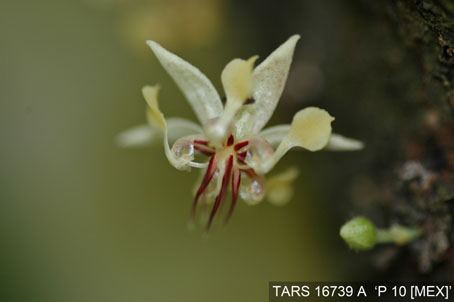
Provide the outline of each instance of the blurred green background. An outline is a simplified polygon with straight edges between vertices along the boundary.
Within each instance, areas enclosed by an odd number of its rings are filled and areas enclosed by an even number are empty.
[[[312,105],[327,109],[335,118],[334,131],[370,142],[383,119],[376,101],[387,97],[388,90],[382,91],[373,74],[389,72],[382,57],[393,50],[379,45],[390,36],[382,19],[370,26],[368,5],[358,1],[287,1],[226,1],[222,0],[162,1],[93,0],[77,1],[44,0],[32,1],[2,0],[0,4],[0,128],[1,148],[0,233],[1,301],[267,301],[269,281],[344,280],[353,276],[355,258],[338,236],[339,226],[349,217],[347,208],[352,196],[351,186],[364,171],[373,154],[373,145],[360,154],[290,152],[275,171],[297,164],[301,171],[293,200],[286,207],[275,207],[265,202],[252,208],[240,202],[227,228],[215,228],[205,237],[201,228],[191,232],[187,228],[193,185],[199,174],[179,172],[168,164],[161,146],[147,149],[119,149],[114,142],[115,136],[124,129],[144,122],[145,103],[141,95],[141,86],[158,83],[162,84],[161,107],[167,116],[195,117],[182,95],[145,44],[145,39],[153,39],[201,69],[221,92],[220,71],[234,57],[247,58],[257,53],[262,59],[294,33],[303,36],[297,47],[288,84],[271,124],[289,122],[297,110]],[[391,131],[396,125],[384,123]],[[399,60],[399,53],[390,56]]]

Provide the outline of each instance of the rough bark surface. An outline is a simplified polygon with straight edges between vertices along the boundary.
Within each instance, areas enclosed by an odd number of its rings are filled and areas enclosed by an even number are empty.
[[[388,214],[389,223],[396,222],[413,226],[420,226],[424,232],[423,237],[412,243],[407,251],[397,248],[393,248],[379,252],[380,263],[383,266],[389,265],[390,271],[414,271],[411,265],[406,266],[401,263],[413,262],[419,272],[430,273],[436,278],[453,280],[454,234],[454,101],[454,1],[437,0],[429,1],[411,0],[392,1],[389,7],[389,15],[399,31],[399,36],[407,51],[412,53],[419,61],[419,69],[423,78],[421,93],[421,97],[429,101],[424,105],[422,117],[411,119],[419,131],[400,134],[403,156],[397,163],[396,173],[386,179],[383,191],[383,208]],[[416,263],[408,256],[408,252],[416,258]],[[391,265],[387,262],[391,259],[398,260]]]

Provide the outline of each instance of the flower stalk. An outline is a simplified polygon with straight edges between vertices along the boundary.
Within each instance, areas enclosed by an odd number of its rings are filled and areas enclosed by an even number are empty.
[[[352,219],[343,225],[340,230],[340,235],[349,246],[353,249],[359,251],[372,249],[377,244],[385,244],[392,243],[401,246],[410,243],[418,238],[422,235],[422,230],[418,227],[412,227],[395,224],[386,229],[377,228],[369,219],[360,216]]]

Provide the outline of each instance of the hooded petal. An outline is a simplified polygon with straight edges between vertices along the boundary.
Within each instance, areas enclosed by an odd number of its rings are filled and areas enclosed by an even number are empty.
[[[253,96],[255,103],[244,107],[239,113],[235,124],[238,137],[257,134],[263,128],[270,118],[276,107],[285,85],[292,60],[295,46],[300,37],[299,35],[294,35],[278,48],[259,65],[253,71],[254,81]]]
[[[254,56],[247,60],[235,59],[228,63],[221,74],[221,79],[226,95],[226,103],[225,108],[221,116],[207,125],[205,131],[211,142],[220,146],[231,133],[232,121],[238,111],[246,101],[252,97],[253,77],[253,66],[258,56]]]
[[[171,76],[182,91],[195,112],[202,125],[205,125],[207,121],[222,114],[223,108],[219,95],[212,84],[202,72],[192,65],[175,55],[165,49],[160,45],[153,41],[147,41],[148,46],[149,45],[164,68]]]
[[[254,56],[247,60],[235,59],[228,63],[224,69],[221,75],[222,83],[226,94],[227,102],[231,102],[238,103],[240,107],[248,98],[252,97],[253,79],[253,70],[254,62],[257,60],[258,56]]]
[[[274,166],[287,151],[294,147],[301,147],[311,151],[317,151],[325,147],[331,134],[331,122],[335,119],[324,110],[314,107],[308,107],[295,114],[292,123],[288,132],[284,137],[270,160],[264,162],[259,166],[254,165],[251,161],[253,168],[259,173],[266,173],[271,170]]]
[[[159,109],[157,96],[159,91],[159,86],[145,86],[142,90],[143,94],[148,105],[147,117],[149,124],[153,127],[161,130],[164,134],[164,143],[165,153],[170,163],[176,168],[180,170],[190,170],[190,164],[193,159],[193,153],[186,154],[182,154],[178,157],[171,151],[168,140],[168,129],[166,121],[163,114]]]
[[[292,167],[278,174],[274,175],[270,177],[266,180],[266,185],[267,191],[266,195],[269,202],[275,205],[279,206],[284,205],[290,201],[293,196],[294,191],[293,186],[293,181],[298,177],[299,171],[294,167]]]
[[[116,138],[117,144],[122,147],[141,147],[148,146],[162,139],[162,131],[147,124],[136,126],[121,132]],[[198,134],[203,132],[201,127],[191,121],[181,118],[174,117],[176,118],[167,118],[166,121],[168,129],[168,134],[169,142],[172,143],[181,137],[193,134]]]

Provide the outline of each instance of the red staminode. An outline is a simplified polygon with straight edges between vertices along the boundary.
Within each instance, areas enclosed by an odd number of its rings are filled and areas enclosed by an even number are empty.
[[[238,196],[239,187],[241,179],[241,171],[238,169],[234,169],[232,175],[232,199],[230,208],[225,220],[225,224],[228,222],[233,212]]]
[[[234,146],[234,150],[237,151],[244,147],[244,146],[248,145],[249,142],[248,141],[245,141],[238,143]]]
[[[232,169],[233,163],[233,157],[234,156],[230,155],[226,163],[225,172],[224,176],[223,176],[221,188],[219,193],[217,197],[216,198],[215,203],[211,212],[208,223],[206,229],[208,231],[211,225],[213,219],[225,194],[226,189],[228,186]]]
[[[207,170],[200,186],[196,193],[196,195],[193,204],[191,214],[192,218],[194,218],[198,200],[210,182],[216,170],[215,155],[213,155],[210,160],[209,163]]]
[[[234,139],[233,135],[230,135],[227,142],[227,146],[231,146],[233,144],[234,140]]]

